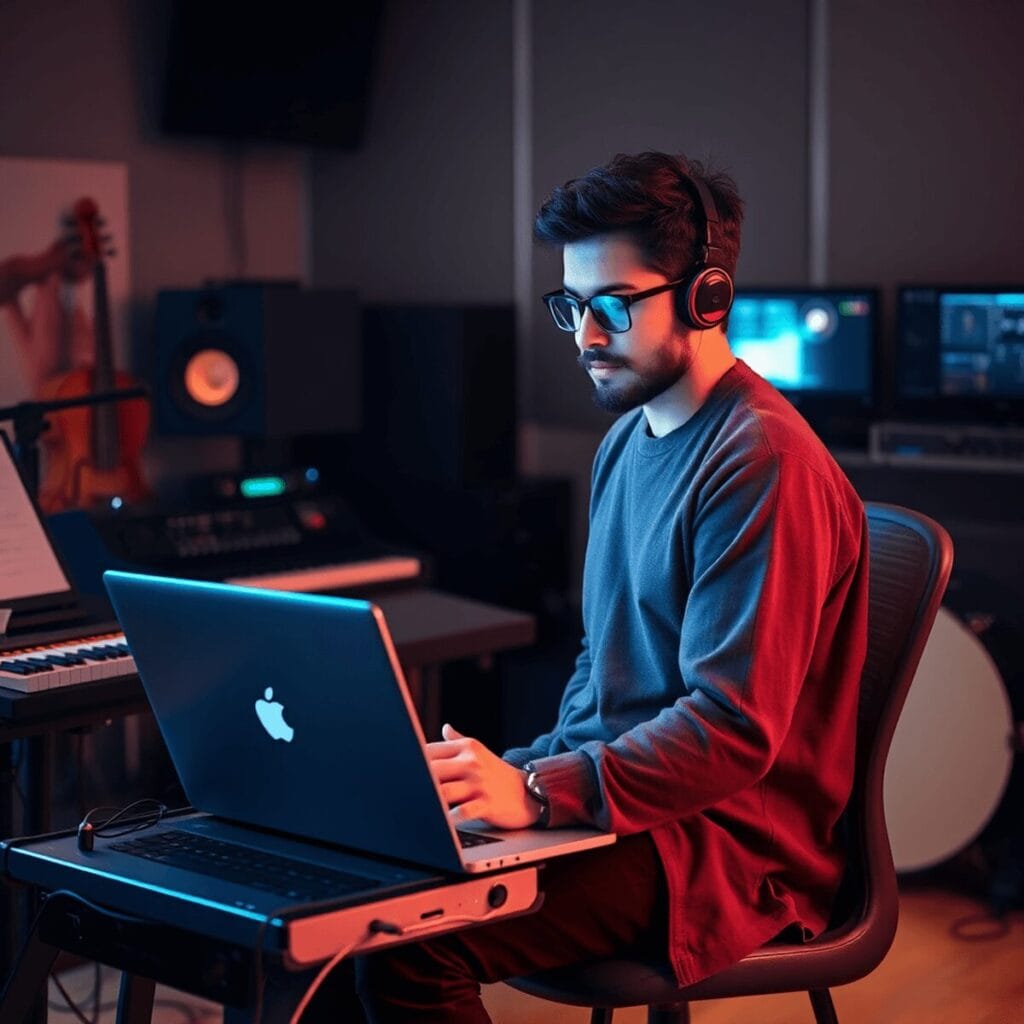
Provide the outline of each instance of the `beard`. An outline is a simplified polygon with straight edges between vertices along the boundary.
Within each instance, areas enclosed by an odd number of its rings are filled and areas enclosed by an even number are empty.
[[[641,373],[622,360],[596,353],[588,360],[589,353],[582,353],[576,361],[584,370],[588,370],[591,362],[598,361],[622,367],[629,371],[629,375],[621,381],[617,380],[619,372],[609,380],[592,380],[592,400],[603,410],[617,414],[627,412],[649,402],[672,386],[689,371],[693,358],[693,353],[689,345],[681,355],[673,354],[667,345],[659,351],[652,367]]]

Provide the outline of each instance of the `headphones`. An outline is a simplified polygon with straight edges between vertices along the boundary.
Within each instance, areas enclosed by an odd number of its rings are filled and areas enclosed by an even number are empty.
[[[711,264],[711,252],[723,250],[714,244],[719,222],[717,209],[710,191],[704,181],[680,168],[680,177],[696,193],[703,211],[705,227],[705,239],[693,267],[675,291],[676,311],[681,320],[693,329],[701,330],[714,327],[723,321],[729,312],[734,296],[734,285],[731,277],[725,269]]]

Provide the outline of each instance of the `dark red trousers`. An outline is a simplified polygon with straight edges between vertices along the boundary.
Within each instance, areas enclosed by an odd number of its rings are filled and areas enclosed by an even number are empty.
[[[414,1021],[429,1024],[480,1024],[491,1021],[480,1000],[480,985],[568,964],[632,951],[667,959],[667,892],[663,871],[653,842],[647,832],[622,838],[612,846],[551,860],[540,876],[546,900],[536,913],[418,943],[396,947],[356,961],[357,990],[370,1024]]]

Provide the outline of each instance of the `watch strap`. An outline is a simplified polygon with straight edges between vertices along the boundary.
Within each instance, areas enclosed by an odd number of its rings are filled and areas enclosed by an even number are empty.
[[[539,827],[547,827],[550,819],[550,801],[534,764],[531,760],[525,764],[526,780],[525,784],[528,793],[541,807],[540,815],[535,825]]]

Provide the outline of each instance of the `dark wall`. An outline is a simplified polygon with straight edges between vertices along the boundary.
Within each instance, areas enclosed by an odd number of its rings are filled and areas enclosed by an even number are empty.
[[[1024,175],[1024,134],[1020,128],[1024,102],[1024,67],[1020,52],[1024,34],[1024,4],[995,0],[967,4],[954,1],[887,3],[882,0],[844,0],[831,5],[830,60],[830,225],[829,270],[834,280],[897,282],[1011,282],[1024,280],[1024,262],[1019,195]]]
[[[750,283],[779,283],[803,278],[806,269],[807,17],[805,0],[781,0],[764,5],[732,0],[711,4],[646,0],[624,7],[613,0],[576,1],[533,5],[533,204],[536,208],[555,186],[622,151],[660,149],[709,160],[732,173],[748,206],[739,276]],[[524,417],[544,423],[603,429],[610,420],[590,402],[589,387],[576,365],[571,337],[556,334],[539,302],[530,303],[527,371],[521,403]],[[531,270],[537,296],[558,286],[562,276],[559,256],[537,250]]]
[[[363,147],[351,154],[315,153],[312,166],[313,279],[320,286],[353,285],[368,302],[510,302],[512,285],[512,87],[511,4],[506,0],[489,0],[485,3],[391,0],[383,22]]]
[[[967,4],[951,1],[889,3],[879,0],[845,0],[830,5],[829,102],[830,125],[828,270],[832,281],[883,285],[885,366],[892,367],[896,287],[901,283],[1024,282],[1019,193],[1024,176],[1024,135],[1021,130],[1024,90],[1020,45],[1024,37],[1024,4],[995,0]]]

